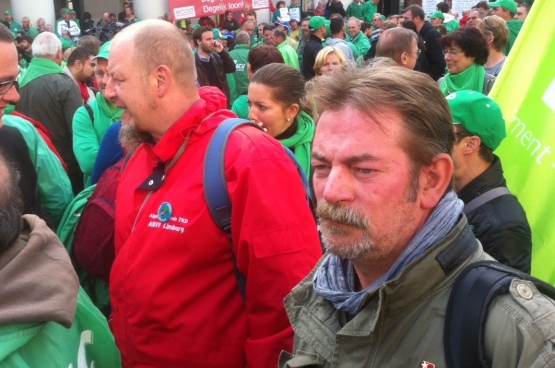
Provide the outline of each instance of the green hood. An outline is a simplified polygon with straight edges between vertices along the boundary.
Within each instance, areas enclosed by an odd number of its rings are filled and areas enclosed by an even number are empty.
[[[293,150],[300,165],[307,175],[310,175],[310,167],[311,145],[314,135],[315,128],[314,121],[306,112],[302,111],[296,116],[298,128],[295,134],[291,137],[279,141],[284,145],[284,146]]]
[[[19,81],[19,86],[23,87],[35,79],[45,75],[52,74],[63,74],[63,68],[58,65],[53,61],[43,58],[33,58],[26,72],[22,76]]]

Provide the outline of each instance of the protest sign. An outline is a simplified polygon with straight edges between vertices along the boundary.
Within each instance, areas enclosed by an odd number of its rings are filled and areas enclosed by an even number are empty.
[[[234,12],[238,11],[242,11],[245,5],[249,5],[251,9],[259,9],[268,8],[269,6],[268,0],[169,0],[169,5],[175,20],[177,20],[222,14],[229,10]]]

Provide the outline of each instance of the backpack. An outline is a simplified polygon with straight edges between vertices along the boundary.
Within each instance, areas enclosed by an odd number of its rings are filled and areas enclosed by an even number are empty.
[[[495,261],[480,261],[467,266],[457,278],[451,291],[447,307],[444,330],[444,346],[447,368],[488,368],[492,366],[491,358],[486,356],[484,346],[484,329],[488,308],[495,296],[508,293],[512,280],[519,279],[531,281],[540,292],[550,298],[555,300],[555,288],[543,281],[517,270],[511,268]]]
[[[234,270],[237,281],[238,288],[245,301],[246,276],[241,273],[237,267],[235,253],[231,237],[231,208],[232,204],[230,200],[227,188],[227,181],[225,175],[225,154],[228,140],[232,132],[241,126],[248,125],[261,129],[258,125],[250,121],[238,118],[229,118],[222,122],[216,129],[208,145],[203,165],[203,183],[206,202],[211,215],[214,221],[219,228],[229,236],[234,264]],[[311,194],[307,177],[297,161],[295,155],[287,147],[282,146],[284,150],[296,167],[300,178],[304,187],[307,201],[312,209],[315,202]]]

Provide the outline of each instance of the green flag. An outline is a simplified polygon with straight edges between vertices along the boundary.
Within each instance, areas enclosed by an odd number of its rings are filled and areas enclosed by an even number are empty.
[[[532,274],[537,277],[555,285],[555,109],[555,21],[555,7],[550,0],[536,0],[534,5],[498,78],[490,95],[502,108],[507,124],[507,137],[496,152],[501,158],[509,188],[519,199],[525,210],[532,229]]]

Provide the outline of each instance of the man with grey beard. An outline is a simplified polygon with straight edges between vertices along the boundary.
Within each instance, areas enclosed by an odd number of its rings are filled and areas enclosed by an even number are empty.
[[[444,328],[449,296],[454,282],[467,265],[483,260],[491,260],[473,234],[462,211],[463,206],[450,185],[454,168],[451,155],[455,137],[449,107],[441,92],[427,75],[404,68],[382,68],[360,69],[350,68],[343,73],[319,77],[308,84],[308,97],[320,118],[316,129],[312,152],[313,182],[323,242],[328,251],[314,269],[285,299],[285,306],[295,333],[293,353],[281,352],[279,368],[306,366],[331,367],[445,367]],[[484,335],[485,352],[495,367],[551,367],[555,357],[552,349],[555,333],[555,304],[539,293],[532,283],[514,278],[508,293],[497,296],[489,306]],[[534,323],[548,315],[552,316],[549,321]]]

